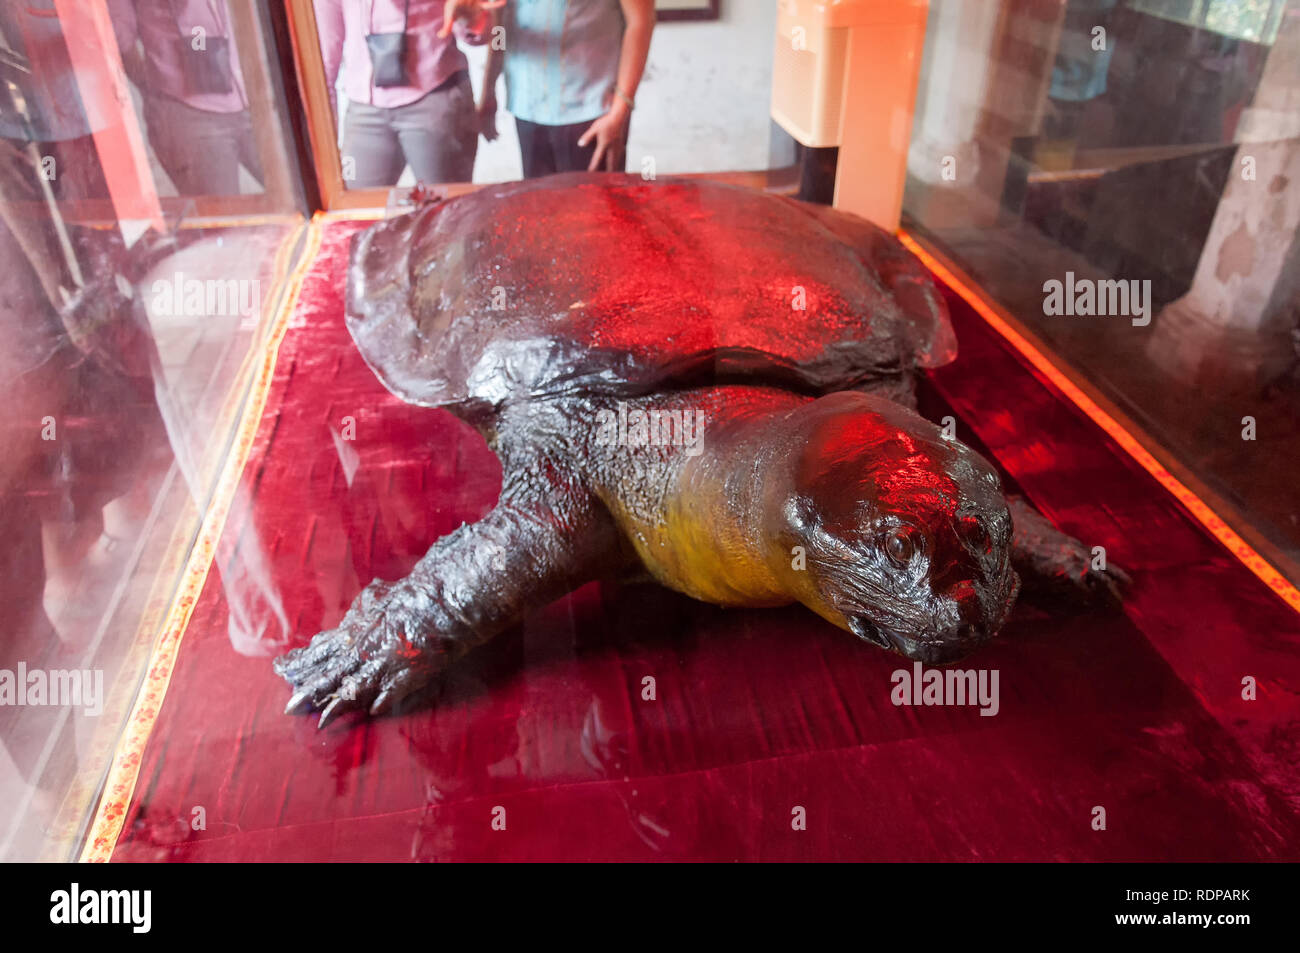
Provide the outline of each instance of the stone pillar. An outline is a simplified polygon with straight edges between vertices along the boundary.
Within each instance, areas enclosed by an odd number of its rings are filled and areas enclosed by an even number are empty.
[[[972,183],[979,167],[976,131],[992,66],[992,46],[1001,17],[1001,4],[985,0],[932,0],[923,55],[922,79],[917,98],[917,112],[908,159],[908,173],[929,184],[963,186]],[[952,177],[945,177],[944,159],[953,157]]]
[[[1016,156],[1016,140],[1039,132],[1064,20],[1067,0],[934,0],[925,49],[924,81],[918,96],[919,117],[907,167],[914,181],[926,186],[909,193],[909,212],[932,228],[993,226],[1003,217],[1001,203],[1012,162],[1025,162]],[[944,159],[951,156],[954,162],[945,168]]]
[[[1193,386],[1254,386],[1274,376],[1295,358],[1289,338],[1300,288],[1300,141],[1300,6],[1293,1],[1266,62],[1252,105],[1243,115],[1236,138],[1239,145],[1232,170],[1217,209],[1190,291],[1158,314],[1147,349],[1151,362]]]

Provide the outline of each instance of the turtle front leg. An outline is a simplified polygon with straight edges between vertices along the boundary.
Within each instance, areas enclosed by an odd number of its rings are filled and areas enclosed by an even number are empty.
[[[273,668],[294,687],[285,713],[296,714],[321,709],[320,728],[347,712],[364,709],[375,715],[387,713],[469,651],[517,622],[527,610],[544,605],[618,565],[621,552],[614,524],[599,502],[574,480],[552,479],[542,467],[508,484],[497,507],[479,522],[465,525],[435,543],[407,577],[396,582],[372,581],[361,593],[337,626],[315,636],[311,643],[276,659]]]
[[[1064,533],[1021,497],[1009,496],[1007,500],[1013,522],[1012,565],[1020,576],[1025,594],[1053,597],[1075,605],[1120,604],[1123,590],[1132,581],[1120,567],[1108,562],[1105,570],[1094,569],[1091,549],[1082,542]]]

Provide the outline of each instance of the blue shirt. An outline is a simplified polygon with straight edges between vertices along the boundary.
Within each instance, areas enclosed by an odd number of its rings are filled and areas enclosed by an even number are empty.
[[[546,125],[566,125],[594,120],[607,111],[607,101],[615,86],[625,23],[619,0],[509,0],[504,9],[505,47],[503,70],[507,88],[506,109],[518,119]]]

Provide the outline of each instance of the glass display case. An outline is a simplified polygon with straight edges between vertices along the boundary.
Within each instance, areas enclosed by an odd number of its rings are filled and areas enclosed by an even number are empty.
[[[1294,384],[1298,356],[1295,224],[1290,204],[1296,130],[1295,18],[1282,2],[1098,2],[986,5],[934,2],[909,165],[906,209],[918,236],[980,288],[980,296],[1026,334],[1184,483],[1292,583],[1300,579],[1294,482],[1286,465],[1296,446]]]
[[[1300,5],[1294,0],[735,0],[659,3],[609,0],[445,4],[439,0],[36,0],[0,8],[0,238],[4,463],[0,465],[0,861],[867,860],[1295,860],[1300,694],[1300,267]],[[640,401],[704,429],[627,465],[594,462]],[[879,445],[861,428],[790,430],[787,421],[836,399],[875,415]],[[866,607],[804,581],[845,560]],[[923,589],[929,616],[904,633],[909,607]],[[734,436],[758,407],[771,415],[746,438]],[[832,534],[852,522],[853,556]],[[382,646],[369,633],[401,616]]]

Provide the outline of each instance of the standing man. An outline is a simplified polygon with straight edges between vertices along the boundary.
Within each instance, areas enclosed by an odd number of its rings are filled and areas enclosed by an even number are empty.
[[[147,133],[155,155],[181,195],[238,195],[240,164],[260,183],[264,171],[255,145],[246,89],[233,39],[226,0],[109,0],[108,6],[126,73],[142,94]]]
[[[488,58],[483,94],[478,111],[485,138],[495,139],[496,79],[504,71],[507,90],[507,109],[516,119],[524,178],[569,171],[624,171],[628,126],[636,95],[645,67],[655,20],[654,0],[508,0],[499,18],[504,30],[504,50],[494,42]]]
[[[457,45],[457,37],[473,45],[481,44],[490,18],[477,0],[313,0],[326,77],[337,120],[336,85],[341,69],[348,105],[343,123],[341,156],[355,163],[355,174],[346,184],[355,188],[394,186],[408,164],[419,182],[470,182],[477,148],[478,126],[466,57]]]

